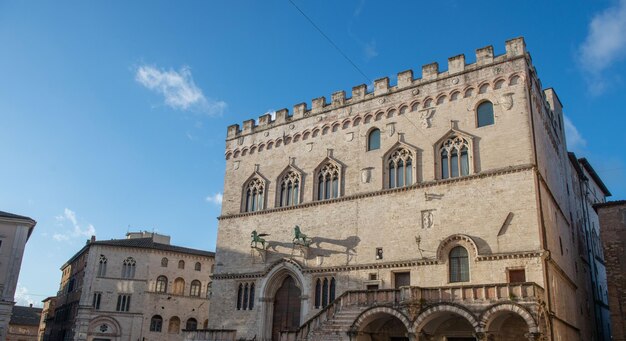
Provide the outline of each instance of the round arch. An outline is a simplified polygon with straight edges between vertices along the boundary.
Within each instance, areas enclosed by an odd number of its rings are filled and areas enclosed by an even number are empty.
[[[402,322],[407,329],[407,331],[411,332],[412,328],[411,322],[409,320],[405,315],[398,311],[392,308],[386,307],[375,307],[364,311],[357,317],[350,328],[351,331],[358,331],[369,324],[373,320],[384,314],[393,316]]]
[[[464,307],[451,303],[440,303],[429,308],[420,313],[413,323],[415,335],[445,336],[451,331],[459,336],[465,334],[469,337],[473,336],[477,332],[481,331],[479,322],[474,315]]]
[[[119,323],[115,318],[108,316],[99,316],[90,321],[88,329],[88,339],[90,340],[94,338],[102,337],[111,338],[118,341],[121,336],[121,327]]]
[[[516,315],[522,318],[526,323],[528,327],[528,332],[533,333],[539,332],[538,326],[535,320],[527,309],[517,304],[511,303],[503,303],[501,304],[494,305],[481,314],[480,320],[480,327],[484,330],[489,330],[489,326],[497,316],[503,313],[511,313]]]
[[[465,319],[473,329],[474,332],[480,331],[480,325],[473,313],[461,306],[449,303],[443,303],[432,306],[419,314],[414,323],[414,329],[417,335],[428,325],[428,323],[445,313],[450,313],[455,314]]]
[[[438,260],[443,261],[447,261],[449,251],[456,246],[462,246],[466,248],[470,253],[473,259],[479,256],[478,250],[478,246],[470,236],[463,234],[455,234],[448,237],[441,241],[437,249],[436,255]]]

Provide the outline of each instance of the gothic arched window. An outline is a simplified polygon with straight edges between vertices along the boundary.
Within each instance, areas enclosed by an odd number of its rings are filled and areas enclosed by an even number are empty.
[[[317,174],[317,181],[316,196],[317,200],[324,200],[328,199],[337,198],[340,196],[340,169],[338,165],[333,162],[328,161],[320,168]]]
[[[106,275],[107,262],[107,258],[103,255],[100,255],[98,267],[98,271],[97,276],[100,277],[105,277]]]
[[[185,268],[185,264],[184,260],[179,260],[178,264],[178,268],[180,269],[184,269]]]
[[[300,174],[293,170],[289,170],[279,179],[278,183],[279,187],[278,192],[279,197],[278,200],[278,206],[283,207],[297,205],[299,204],[301,180]]]
[[[253,212],[258,211],[263,209],[264,202],[265,186],[264,181],[256,177],[248,181],[245,188],[245,193],[244,212]]]
[[[167,267],[168,265],[168,258],[164,257],[163,257],[161,261],[161,266],[163,267]]]
[[[136,263],[134,259],[132,257],[128,257],[123,261],[122,272],[122,278],[134,278],[135,274],[135,267]]]
[[[412,185],[414,181],[414,176],[413,171],[415,162],[413,153],[404,147],[398,147],[386,158],[387,174],[387,188],[394,188],[408,186]]]
[[[195,271],[201,271],[201,264],[200,262],[196,262],[194,268]]]
[[[373,129],[368,135],[368,142],[367,149],[368,151],[380,149],[380,130],[378,129]]]
[[[167,284],[168,280],[166,276],[162,276],[162,275],[157,278],[156,283],[155,291],[161,293],[166,293],[167,291]]]
[[[494,116],[493,105],[490,101],[485,101],[478,106],[477,111],[477,127],[481,127],[494,124]]]
[[[190,289],[190,296],[194,296],[198,297],[200,296],[201,286],[201,282],[198,280],[194,280],[191,282]]]
[[[441,178],[444,179],[469,175],[470,171],[470,167],[469,158],[470,148],[468,140],[460,136],[453,136],[445,140],[441,145],[440,150]]]
[[[450,251],[449,256],[449,264],[450,282],[465,282],[469,281],[469,269],[468,252],[464,247],[460,246],[456,246]]]

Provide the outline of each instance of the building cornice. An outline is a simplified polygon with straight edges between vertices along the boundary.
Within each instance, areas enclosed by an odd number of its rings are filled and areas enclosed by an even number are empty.
[[[309,274],[332,273],[351,271],[386,269],[401,268],[405,268],[421,266],[437,265],[444,264],[441,260],[434,258],[424,258],[420,259],[413,259],[401,261],[357,264],[351,265],[345,265],[317,268],[303,268],[301,273]],[[476,262],[485,261],[492,261],[508,259],[531,258],[539,258],[545,255],[543,251],[538,250],[536,251],[531,251],[507,253],[501,253],[485,255],[481,255],[475,258]],[[253,279],[262,278],[267,275],[274,266],[270,266],[263,271],[246,273],[237,273],[213,274],[213,280],[236,279]]]

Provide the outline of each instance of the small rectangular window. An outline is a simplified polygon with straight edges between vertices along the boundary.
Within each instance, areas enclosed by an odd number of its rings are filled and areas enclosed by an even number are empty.
[[[410,284],[410,272],[400,272],[398,273],[394,273],[394,285],[395,289],[398,289],[403,286],[409,286]]]
[[[379,285],[377,284],[366,285],[366,290],[379,290]]]
[[[525,270],[523,269],[511,269],[509,270],[508,271],[508,275],[509,283],[519,283],[526,282],[525,274]]]
[[[369,276],[369,280],[377,280],[378,278],[377,273],[370,273]]]
[[[383,249],[381,248],[376,248],[376,260],[382,260],[383,258]]]

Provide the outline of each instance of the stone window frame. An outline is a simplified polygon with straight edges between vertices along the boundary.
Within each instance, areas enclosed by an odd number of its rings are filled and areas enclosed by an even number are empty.
[[[418,149],[404,142],[399,141],[389,148],[382,158],[382,165],[383,173],[382,171],[383,181],[383,189],[390,189],[397,188],[408,187],[419,182],[418,171]],[[405,183],[401,186],[396,185],[392,187],[390,185],[390,179],[389,164],[392,158],[397,151],[402,149],[405,150],[409,155],[411,159],[411,168],[412,180],[410,185],[408,185]],[[406,167],[404,167],[406,175]],[[405,162],[406,160],[404,157],[403,159]],[[397,180],[395,182],[397,185]]]
[[[197,280],[193,280],[190,284],[190,286],[189,295],[195,297],[200,297],[201,295],[201,288],[202,286],[201,281]]]
[[[106,256],[102,255],[100,255],[99,259],[98,268],[97,277],[106,277],[107,265],[108,260]]]
[[[254,302],[256,295],[256,285],[254,281],[248,282],[237,282],[236,310],[240,311],[243,310],[254,310]]]
[[[434,145],[434,155],[435,165],[434,163],[436,179],[443,180],[458,178],[475,174],[477,169],[475,162],[478,151],[474,147],[474,136],[456,129],[451,129],[438,140]],[[467,142],[468,152],[468,175],[459,175],[455,177],[448,176],[447,178],[443,178],[442,165],[442,159],[441,152],[445,143],[449,140],[456,138],[457,137],[463,138]],[[448,172],[450,172],[449,168]],[[460,167],[459,172],[460,174]]]
[[[254,171],[252,175],[245,181],[242,187],[241,206],[240,211],[243,213],[250,212],[254,212],[261,211],[267,208],[267,201],[268,183],[267,179],[263,176],[257,171]],[[253,208],[249,206],[248,197],[248,191],[254,187],[258,190],[260,188],[262,191],[258,200],[257,205]]]
[[[382,132],[380,128],[376,126],[373,126],[367,131],[366,136],[367,137],[366,142],[366,152],[374,151],[379,150],[382,148]],[[378,147],[376,148],[372,148],[371,145],[371,140],[372,134],[376,131],[378,131]]]
[[[496,121],[496,106],[493,100],[492,99],[485,96],[486,97],[479,99],[473,109],[475,123],[475,127],[478,129],[495,126],[497,122]],[[481,106],[486,103],[490,103],[491,104],[492,118],[493,122],[494,123],[490,124],[479,125],[478,109]]]
[[[275,207],[287,207],[294,206],[298,205],[302,203],[304,184],[304,173],[298,169],[293,165],[293,164],[289,164],[280,174],[277,178],[276,184]],[[298,189],[296,194],[292,188],[292,196],[287,202],[283,202],[283,184],[287,184],[288,181],[294,182],[294,179],[297,184],[297,186],[292,187]]]
[[[162,332],[163,318],[159,315],[158,314],[152,316],[150,322],[150,326],[149,328],[150,332]]]
[[[313,292],[313,309],[323,309],[331,303],[336,297],[336,286],[337,282],[335,274],[326,274],[328,275],[314,277],[312,286]]]
[[[465,246],[461,245],[455,245],[449,250],[448,255],[448,283],[469,283],[471,276],[470,257],[470,253]],[[457,259],[457,258],[461,260],[464,259],[464,262],[460,262],[457,264],[458,268],[458,272],[453,274],[453,260],[452,253],[456,250],[458,250],[461,249],[465,252],[465,256],[456,256],[453,258]],[[466,267],[465,271],[467,278],[463,277],[464,274],[463,267]]]
[[[128,279],[132,279],[135,277],[136,263],[135,259],[132,257],[127,257],[123,262],[122,266],[121,277],[121,278]]]
[[[158,276],[155,282],[155,292],[160,293],[167,293],[168,282],[168,278],[164,275],[159,275],[161,276]]]
[[[330,200],[342,197],[343,193],[343,176],[344,168],[342,164],[338,161],[330,156],[328,156],[315,168],[314,175],[313,201],[319,201]],[[333,188],[332,187],[332,177],[330,186],[331,194],[328,198],[320,197],[319,190],[320,182],[319,180],[321,171],[326,171],[325,167],[329,165],[336,168],[337,176],[337,195],[335,196],[332,195]]]

